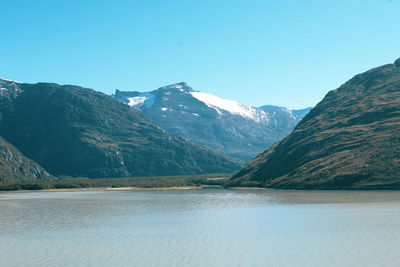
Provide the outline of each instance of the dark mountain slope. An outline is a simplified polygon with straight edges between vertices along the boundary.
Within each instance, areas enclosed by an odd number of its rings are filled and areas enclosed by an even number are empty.
[[[394,63],[382,66],[356,76],[336,90],[329,92],[323,100],[303,119],[289,136],[261,154],[231,179],[229,185],[235,186],[242,185],[262,186],[280,188],[321,188],[325,189],[360,188],[400,188],[400,59]]]
[[[12,86],[18,86],[19,94],[13,97],[8,109],[2,112],[2,121],[0,125],[0,134],[27,156],[42,165],[51,173],[55,175],[65,175],[95,177],[113,177],[188,174],[227,172],[238,169],[239,165],[227,157],[166,133],[147,119],[137,111],[133,110],[111,97],[96,91],[76,86],[40,83],[36,84],[8,84],[9,91],[13,90]]]
[[[0,138],[0,184],[4,184],[32,180],[48,180],[54,178],[41,167],[38,164],[27,158],[17,149],[1,137]],[[12,101],[21,91],[19,87],[19,83],[17,82],[5,80],[0,78],[0,126],[6,113],[12,111]],[[2,127],[1,131],[5,132],[7,130]]]
[[[0,184],[5,184],[23,181],[40,180],[49,180],[54,178],[48,173],[40,166],[36,163],[22,155],[23,154],[5,140],[0,137]]]

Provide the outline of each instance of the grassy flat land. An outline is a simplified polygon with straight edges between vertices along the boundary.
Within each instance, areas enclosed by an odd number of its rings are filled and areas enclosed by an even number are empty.
[[[31,190],[45,190],[68,189],[80,189],[84,188],[108,190],[120,188],[131,189],[146,189],[179,188],[186,187],[188,188],[199,187],[203,185],[221,185],[233,175],[231,174],[210,174],[206,175],[193,175],[171,176],[143,177],[119,178],[99,178],[95,179],[83,178],[75,178],[67,177],[62,179],[47,181],[42,181],[22,182],[3,185],[0,185],[0,191]]]

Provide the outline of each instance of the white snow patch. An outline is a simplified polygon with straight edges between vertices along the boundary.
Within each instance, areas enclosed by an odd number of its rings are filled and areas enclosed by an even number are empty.
[[[265,112],[249,105],[244,104],[237,101],[225,99],[215,96],[211,94],[200,92],[190,92],[192,96],[204,103],[209,107],[215,109],[221,116],[222,114],[221,110],[225,110],[232,114],[242,116],[253,120],[257,122],[265,121],[269,120]]]
[[[147,108],[149,108],[154,104],[154,100],[155,96],[151,93],[142,93],[135,97],[128,98],[129,102],[128,105],[137,108],[144,106]]]
[[[22,82],[11,80],[0,77],[0,80],[9,81],[7,82],[12,82],[20,84],[22,84]]]
[[[291,118],[295,120],[297,119],[292,112],[292,110],[287,111],[289,112]]]
[[[135,106],[140,105],[141,107],[144,103],[148,98],[149,97],[141,96],[136,96],[138,97],[134,97],[128,98],[129,102],[128,105],[131,106]]]
[[[177,105],[181,108],[186,109],[187,109],[189,108],[181,104]]]

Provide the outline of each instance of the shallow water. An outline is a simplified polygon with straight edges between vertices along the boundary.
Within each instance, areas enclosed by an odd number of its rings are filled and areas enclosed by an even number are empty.
[[[0,193],[0,266],[6,266],[400,266],[400,191],[336,191],[221,190],[212,189],[207,190],[152,191],[126,191],[104,192],[100,191],[9,193]]]

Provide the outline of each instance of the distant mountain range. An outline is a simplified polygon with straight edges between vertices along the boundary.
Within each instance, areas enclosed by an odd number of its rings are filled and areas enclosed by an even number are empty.
[[[1,181],[18,180],[4,168],[5,164],[12,169],[19,169],[23,160],[23,169],[37,169],[37,175],[31,178],[47,178],[45,171],[30,161],[26,157],[38,163],[50,173],[57,176],[114,177],[212,173],[231,172],[240,168],[240,161],[231,158],[167,133],[137,111],[109,96],[93,90],[76,86],[47,83],[28,84],[0,79],[0,134],[5,140],[1,139],[6,151],[0,155],[3,164]],[[12,161],[5,159],[10,152],[18,157]],[[21,170],[27,176],[31,176],[27,171]],[[22,152],[25,157],[17,151]]]
[[[301,119],[311,108],[300,110],[290,110],[286,108],[274,106],[265,106],[258,108],[235,101],[221,98],[207,93],[196,91],[183,82],[158,88],[157,90],[147,92],[125,91],[116,90],[114,97],[124,103],[140,111],[147,117],[171,134],[183,137],[198,144],[234,157],[249,160],[265,149],[289,134]]]
[[[261,154],[232,178],[228,185],[233,186],[257,186],[279,188],[304,189],[357,189],[361,188],[372,189],[400,188],[400,58],[393,64],[388,64],[357,75],[339,88],[329,92],[321,102],[301,121],[290,135]]]

